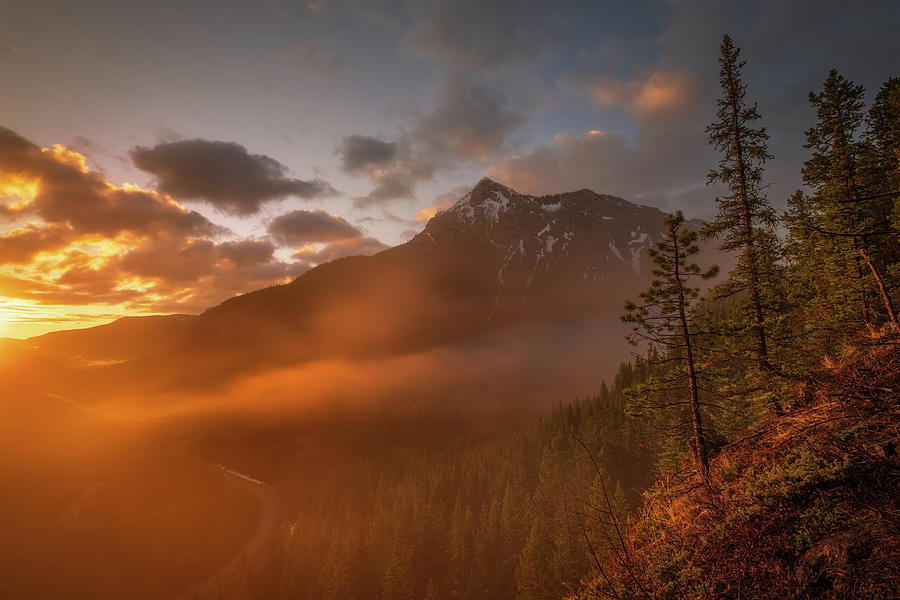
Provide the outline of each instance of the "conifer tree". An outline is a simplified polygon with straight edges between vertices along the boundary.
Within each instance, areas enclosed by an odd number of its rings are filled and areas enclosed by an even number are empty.
[[[677,365],[669,377],[651,384],[645,391],[660,395],[663,399],[657,408],[687,407],[690,417],[689,446],[702,477],[707,481],[709,472],[709,460],[701,407],[701,393],[696,352],[695,331],[691,310],[700,290],[691,281],[697,277],[709,279],[719,271],[716,265],[704,272],[697,264],[688,260],[699,251],[696,232],[683,229],[684,218],[680,211],[666,218],[667,236],[648,252],[656,267],[650,287],[640,295],[641,303],[626,302],[622,320],[634,325],[628,339],[632,344],[648,344],[648,357],[652,358],[657,350],[661,350],[659,362]]]
[[[554,591],[547,569],[552,557],[553,547],[542,521],[536,520],[531,529],[519,556],[516,571],[516,582],[517,592],[516,597],[522,600],[540,600],[551,596]]]
[[[872,153],[872,171],[874,180],[870,191],[873,220],[873,237],[875,241],[871,249],[876,265],[889,277],[896,281],[900,276],[900,205],[900,77],[894,77],[884,83],[875,98],[867,116],[867,140]]]
[[[900,150],[900,77],[892,77],[884,83],[875,98],[867,116],[867,135],[874,149],[878,173],[890,180],[887,197],[891,198],[895,195],[900,195],[898,191],[898,179],[900,179],[898,150]]]
[[[804,349],[791,355],[793,363],[787,368],[796,372],[806,372],[817,359],[835,347],[836,341],[828,337],[833,333],[830,329],[820,327],[822,314],[826,314],[830,309],[828,302],[829,285],[827,275],[819,258],[821,243],[820,234],[812,228],[812,211],[809,199],[801,190],[797,190],[788,200],[788,209],[783,216],[783,222],[788,232],[785,244],[785,254],[787,258],[786,275],[789,281],[788,290],[788,303],[792,308],[792,322],[794,331],[795,347]]]
[[[761,118],[756,103],[748,104],[746,99],[747,87],[742,78],[742,70],[746,61],[740,60],[740,50],[726,34],[720,48],[720,83],[722,94],[717,100],[716,121],[706,128],[710,144],[722,154],[717,167],[709,172],[708,183],[720,183],[727,187],[727,193],[717,198],[718,214],[714,221],[703,227],[702,234],[707,238],[719,238],[721,250],[738,252],[737,264],[724,284],[717,287],[716,296],[723,297],[740,294],[735,316],[737,330],[752,330],[754,359],[761,370],[770,371],[771,315],[775,296],[776,268],[778,257],[778,240],[774,232],[778,216],[765,195],[763,183],[764,164],[770,157],[767,146],[768,135],[765,128],[757,124]]]
[[[859,235],[872,225],[865,200],[866,152],[865,144],[857,139],[857,132],[863,120],[863,89],[832,70],[826,79],[820,93],[811,92],[809,98],[817,113],[817,124],[806,132],[807,140],[805,147],[813,151],[803,168],[803,181],[815,191],[809,198],[812,215],[812,227],[822,234],[820,259],[827,268],[830,276],[829,297],[833,328],[844,329],[872,321],[872,309],[864,263],[860,252],[865,240]],[[848,307],[858,306],[856,319]]]

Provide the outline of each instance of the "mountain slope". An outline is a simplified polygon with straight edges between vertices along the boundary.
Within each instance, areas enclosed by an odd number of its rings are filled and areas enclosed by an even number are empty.
[[[895,598],[900,582],[897,567],[900,557],[900,464],[897,453],[900,412],[900,361],[897,336],[873,335],[861,340],[860,346],[823,373],[808,404],[799,401],[788,415],[770,421],[756,433],[727,446],[711,463],[712,488],[707,491],[691,469],[672,477],[646,496],[643,508],[608,561],[577,599],[602,597],[671,599],[704,598],[764,599],[775,598]]]
[[[30,338],[20,343],[23,347],[54,356],[89,363],[110,362],[132,360],[155,354],[178,343],[196,318],[194,315],[178,314],[138,317],[124,317],[110,323],[94,327],[53,332]]]
[[[296,360],[338,355],[366,355],[407,351],[430,347],[502,326],[599,314],[617,315],[625,298],[645,285],[650,266],[645,250],[662,236],[664,212],[586,190],[538,198],[521,194],[485,178],[453,206],[432,218],[422,232],[406,243],[370,257],[350,257],[319,266],[290,283],[236,297],[203,313],[188,334],[186,346],[199,352],[266,355]]]

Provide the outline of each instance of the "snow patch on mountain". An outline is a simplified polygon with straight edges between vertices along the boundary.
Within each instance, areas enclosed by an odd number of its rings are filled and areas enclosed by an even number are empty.
[[[609,240],[608,246],[612,253],[622,262],[626,262],[616,245],[614,240]]]

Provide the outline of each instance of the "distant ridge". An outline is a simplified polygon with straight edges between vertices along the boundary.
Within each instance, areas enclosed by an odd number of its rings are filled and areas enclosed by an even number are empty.
[[[485,177],[451,207],[435,215],[421,232],[408,242],[370,257],[351,257],[324,264],[304,274],[291,283],[237,296],[201,314],[186,336],[188,348],[252,355],[260,349],[270,349],[297,359],[339,354],[365,354],[410,350],[468,336],[488,328],[592,314],[617,315],[626,296],[644,286],[651,267],[645,250],[662,237],[664,212],[587,190],[544,196],[527,196]]]
[[[180,386],[188,380],[216,380],[216,373],[235,373],[267,364],[286,364],[340,357],[373,357],[422,351],[511,327],[569,322],[580,319],[601,319],[615,326],[624,301],[645,287],[651,269],[646,250],[663,237],[665,212],[585,189],[540,197],[523,194],[485,177],[450,207],[431,218],[422,232],[407,242],[372,256],[345,257],[309,270],[290,283],[266,288],[231,298],[196,317],[177,346],[146,365],[127,366],[125,379],[140,379],[143,372],[177,372]]]
[[[197,318],[196,315],[180,314],[170,314],[120,318],[110,323],[93,327],[52,332],[30,338],[21,342],[21,347],[39,351],[43,353],[87,363],[100,363],[133,360],[153,355],[177,344]]]

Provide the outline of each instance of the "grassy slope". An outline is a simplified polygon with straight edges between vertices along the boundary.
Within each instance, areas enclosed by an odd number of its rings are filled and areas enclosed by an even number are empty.
[[[625,546],[612,556],[576,598],[896,598],[900,585],[900,465],[897,455],[900,415],[900,339],[871,336],[822,373],[811,400],[797,404],[788,415],[775,419],[755,434],[726,447],[712,463],[712,489],[707,491],[689,470],[665,482],[648,495],[639,516],[627,527]]]

